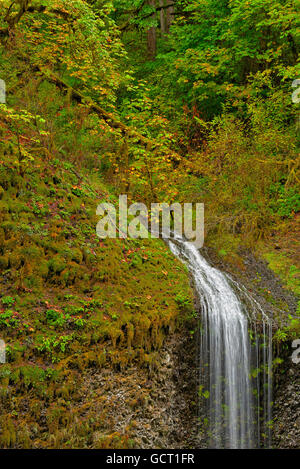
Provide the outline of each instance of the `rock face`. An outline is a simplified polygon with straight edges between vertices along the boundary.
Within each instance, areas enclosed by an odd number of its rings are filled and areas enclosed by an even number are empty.
[[[130,367],[121,371],[106,369],[86,375],[86,387],[81,399],[96,402],[94,413],[104,412],[103,428],[93,433],[91,443],[94,448],[101,448],[105,437],[109,434],[113,438],[112,447],[118,448],[118,438],[127,438],[133,448],[155,449],[206,448],[207,442],[199,426],[199,419],[203,418],[202,409],[198,407],[198,395],[197,391],[199,382],[197,331],[190,331],[197,328],[196,322],[187,327],[183,326],[181,331],[172,334],[167,338],[163,347],[158,351],[159,357],[154,368]],[[277,354],[284,362],[276,369],[274,375],[272,448],[300,448],[300,366],[293,363],[291,359],[293,348]],[[268,270],[265,264],[254,261],[252,257],[244,260],[248,267],[239,276],[237,272],[229,272],[245,284],[266,308],[271,306],[256,288],[252,280],[260,273],[262,280],[260,285],[269,290],[275,299],[287,298],[291,311],[296,305],[294,299],[287,294],[276,277]],[[196,310],[199,310],[199,305],[195,304]],[[215,262],[218,267],[223,268]]]
[[[274,392],[274,403],[273,418],[274,422],[273,431],[273,447],[284,449],[300,449],[300,364],[294,364],[291,359],[293,351],[291,347],[287,352],[284,363],[280,368],[275,375]]]
[[[133,367],[122,371],[102,370],[89,375],[86,380],[86,394],[82,397],[86,400],[93,400],[101,404],[96,413],[105,410],[107,429],[104,424],[102,432],[95,432],[92,436],[92,446],[101,448],[104,435],[113,431],[117,436],[126,435],[134,448],[156,449],[165,448],[171,449],[206,448],[207,442],[199,430],[198,420],[201,415],[201,409],[198,409],[198,373],[197,359],[198,353],[197,334],[191,334],[190,330],[184,328],[181,332],[170,335],[160,352],[160,358],[154,370],[149,370]],[[291,449],[300,448],[300,365],[293,364],[291,357],[293,349],[286,351],[283,364],[275,371],[273,397],[274,397],[272,443],[272,448]],[[114,441],[112,446],[117,448]]]
[[[119,372],[107,369],[88,374],[85,378],[85,389],[81,397],[83,401],[93,402],[95,414],[105,413],[102,430],[94,432],[92,436],[92,447],[101,448],[105,439],[107,445],[108,433],[112,439],[112,447],[117,448],[119,443],[125,440],[134,448],[151,449],[195,448],[197,436],[197,368],[196,364],[197,348],[196,338],[184,327],[182,332],[171,334],[159,352],[159,359],[154,369],[150,370],[137,367],[132,367]]]

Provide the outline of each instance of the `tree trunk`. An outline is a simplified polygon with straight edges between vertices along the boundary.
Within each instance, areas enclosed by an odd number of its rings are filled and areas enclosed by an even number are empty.
[[[154,60],[156,55],[156,45],[157,41],[156,32],[156,27],[154,26],[148,30],[147,35],[148,56],[149,60]],[[156,8],[156,0],[148,0],[148,4],[153,7]],[[154,20],[156,17],[156,12],[154,12],[152,16]]]
[[[6,15],[4,19],[8,24],[9,28],[13,29],[15,25],[19,22],[22,17],[27,10],[29,6],[29,4],[31,0],[20,0],[17,2],[19,6],[19,11],[14,16],[10,16],[11,10],[13,6],[14,6],[16,2],[12,2],[10,6],[7,11]]]
[[[160,19],[161,31],[161,35],[162,37],[166,34],[167,30],[166,18],[165,9],[166,8],[162,8],[165,6],[165,0],[159,0],[159,6],[162,7],[160,11]]]
[[[175,10],[174,5],[174,1],[176,0],[167,0],[167,5],[171,5],[170,6],[166,11],[166,27],[167,33],[169,33],[171,25],[173,21]]]

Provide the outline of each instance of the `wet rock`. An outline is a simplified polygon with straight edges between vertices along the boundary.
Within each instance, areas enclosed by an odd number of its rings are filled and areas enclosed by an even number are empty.
[[[300,365],[290,365],[291,360],[292,348],[285,353],[283,364],[280,369],[275,375],[274,390],[274,400],[273,419],[274,423],[273,428],[273,447],[284,449],[300,449],[300,397],[299,393],[300,385]]]
[[[197,353],[197,345],[196,340],[191,338],[188,330],[183,329],[180,333],[171,334],[160,352],[160,357],[155,372],[137,367],[129,368],[120,372],[103,369],[94,373],[89,373],[86,378],[86,392],[83,397],[85,401],[89,401],[92,392],[96,392],[99,402],[99,413],[105,408],[106,416],[105,421],[109,423],[109,431],[121,435],[125,435],[132,440],[135,448],[143,448],[148,449],[197,447],[197,415],[192,403],[197,399],[197,381],[198,377],[196,361]],[[93,435],[96,446],[101,444],[102,432]],[[103,428],[105,434],[106,428],[104,423]],[[94,408],[97,415],[98,408]]]

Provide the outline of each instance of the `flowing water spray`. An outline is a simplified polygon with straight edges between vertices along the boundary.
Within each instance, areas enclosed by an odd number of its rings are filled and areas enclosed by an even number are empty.
[[[172,253],[186,263],[192,276],[197,296],[201,305],[201,321],[199,363],[199,429],[206,434],[208,445],[213,448],[247,448],[270,447],[271,443],[270,424],[271,420],[272,378],[272,324],[258,303],[251,297],[249,293],[229,276],[210,266],[193,245],[178,236],[167,241]]]

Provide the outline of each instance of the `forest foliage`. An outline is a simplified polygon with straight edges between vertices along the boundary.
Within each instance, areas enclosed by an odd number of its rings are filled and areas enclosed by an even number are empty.
[[[225,229],[232,233],[237,230],[253,241],[266,236],[281,218],[290,217],[299,211],[299,196],[297,188],[299,181],[299,106],[291,103],[292,83],[299,75],[299,12],[295,1],[215,1],[211,0],[166,2],[136,1],[80,1],[62,1],[3,2],[2,29],[3,38],[2,74],[12,88],[19,86],[20,74],[30,78],[27,85],[29,93],[34,86],[41,90],[47,86],[41,74],[54,73],[71,88],[79,90],[87,99],[81,106],[82,114],[91,99],[117,118],[151,140],[146,148],[128,131],[113,129],[113,139],[109,138],[113,125],[102,124],[86,110],[91,139],[85,137],[85,151],[97,154],[96,163],[118,190],[128,192],[133,199],[177,201],[204,201],[207,205],[208,231],[225,220]],[[29,110],[38,113],[37,104],[31,101]],[[75,121],[64,123],[61,115],[59,125],[71,126]],[[18,8],[26,9],[17,21]],[[154,56],[149,57],[148,48],[154,49]],[[154,29],[155,46],[150,44]],[[11,67],[12,58],[20,67]],[[99,142],[108,138],[109,144]],[[179,154],[175,159],[171,150]]]
[[[225,259],[239,262],[239,248],[247,246],[262,252],[272,267],[294,293],[299,293],[299,272],[293,238],[297,238],[300,206],[299,183],[299,103],[292,103],[293,81],[299,78],[300,14],[297,0],[0,0],[0,78],[6,81],[6,104],[0,104],[0,258],[1,277],[0,332],[8,344],[8,362],[1,370],[0,447],[131,447],[134,430],[128,427],[121,433],[106,425],[111,405],[107,395],[85,406],[85,370],[108,366],[120,372],[133,363],[152,374],[159,360],[159,351],[168,333],[194,318],[192,298],[185,269],[158,240],[108,240],[99,243],[95,233],[97,204],[101,201],[115,201],[118,194],[127,194],[131,202],[204,202],[206,206],[206,243]],[[277,253],[283,236],[286,248]],[[148,399],[146,390],[142,389],[144,402]],[[24,410],[24,393],[29,400]]]

